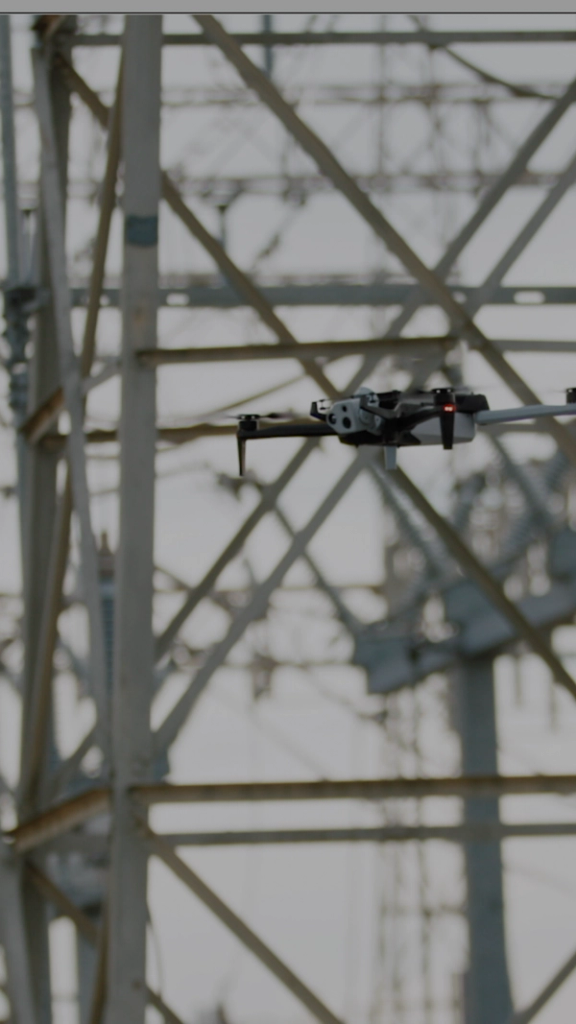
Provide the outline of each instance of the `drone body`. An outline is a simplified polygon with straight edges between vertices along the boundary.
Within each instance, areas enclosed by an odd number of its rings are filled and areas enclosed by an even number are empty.
[[[576,388],[567,389],[567,404],[563,406],[541,405],[494,411],[490,411],[486,397],[463,387],[409,392],[394,391],[379,393],[363,387],[353,395],[333,402],[326,399],[311,403],[310,417],[314,422],[298,420],[261,427],[260,420],[282,418],[275,414],[265,417],[254,414],[241,415],[237,434],[241,476],[244,470],[245,447],[247,440],[292,436],[337,436],[340,442],[354,446],[369,445],[383,447],[387,469],[395,469],[397,451],[401,446],[440,445],[448,451],[456,444],[467,443],[474,439],[477,426],[545,416],[576,415]]]
[[[474,413],[489,409],[484,395],[474,395],[467,390],[437,389],[431,392],[420,391],[411,393],[396,391],[377,393],[363,387],[356,395],[332,403],[318,402],[312,404],[311,416],[328,424],[343,443],[400,447],[427,444],[441,444],[449,450],[454,444],[471,441],[475,435]]]

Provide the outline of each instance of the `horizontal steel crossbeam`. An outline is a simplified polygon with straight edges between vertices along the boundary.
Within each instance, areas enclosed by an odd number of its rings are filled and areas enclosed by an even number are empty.
[[[373,842],[377,843],[402,842],[422,842],[436,840],[458,843],[499,841],[508,838],[533,837],[576,837],[576,822],[513,823],[486,822],[455,825],[395,825],[375,827],[355,827],[312,829],[279,829],[220,832],[194,832],[162,834],[162,839],[172,846],[214,847],[248,845],[285,845],[309,843]]]
[[[375,30],[376,31],[274,32],[235,33],[231,37],[240,45],[279,46],[283,47],[317,45],[405,45],[422,44],[430,47],[460,44],[495,44],[567,43],[576,41],[576,32],[570,30],[520,31],[511,30],[443,31],[426,31],[390,32]],[[78,33],[71,39],[74,47],[96,47],[121,45],[122,36],[107,33]],[[163,35],[163,46],[202,46],[211,45],[211,40],[201,33],[168,33]]]
[[[96,788],[52,808],[21,824],[11,831],[4,833],[4,838],[10,842],[17,853],[25,853],[33,848],[59,836],[99,814],[107,812],[110,805],[110,797],[108,789]]]
[[[141,784],[130,788],[131,796],[145,806],[165,804],[308,801],[313,800],[354,800],[420,799],[428,797],[473,797],[547,794],[572,795],[576,793],[576,775],[530,776],[479,776],[424,778],[392,778],[199,784]],[[20,855],[53,840],[96,816],[107,812],[110,807],[110,790],[98,787],[62,803],[4,833],[4,838]]]
[[[318,358],[334,359],[343,358],[353,355],[383,356],[400,354],[405,356],[408,349],[411,356],[429,353],[435,350],[448,352],[458,341],[456,337],[444,336],[384,338],[334,341],[299,342],[298,361],[314,360]],[[223,346],[142,350],[137,354],[144,364],[153,366],[210,363],[288,359],[295,358],[294,354],[271,344],[257,344],[250,343],[234,346]],[[551,341],[531,339],[496,339],[492,343],[502,351],[514,351],[560,353],[576,352],[576,341]]]
[[[296,781],[219,783],[213,784],[150,784],[133,787],[131,791],[134,797],[146,805],[192,803],[260,802],[358,799],[369,800],[402,799],[420,799],[428,797],[454,797],[471,798],[492,796],[549,794],[568,795],[576,793],[576,775],[532,775],[528,776],[480,776],[421,778],[384,778]]]
[[[414,285],[409,283],[343,280],[329,278],[323,281],[297,281],[274,284],[260,283],[259,290],[271,306],[365,306],[369,307],[403,305],[414,293]],[[247,307],[250,303],[229,286],[204,276],[200,279],[190,278],[188,283],[176,283],[172,286],[162,281],[159,292],[159,306],[226,309]],[[500,286],[491,295],[488,305],[503,305],[517,307],[547,305],[576,305],[576,286],[534,285]],[[474,301],[478,288],[472,285],[448,284],[454,295],[465,302]],[[83,284],[73,284],[71,290],[71,303],[74,308],[86,306],[88,288]],[[102,293],[106,307],[117,307],[120,303],[120,287],[103,286]],[[418,304],[429,305],[431,300],[425,297]]]

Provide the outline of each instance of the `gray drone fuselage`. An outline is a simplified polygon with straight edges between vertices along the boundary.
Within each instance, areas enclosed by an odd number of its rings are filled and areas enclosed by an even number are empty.
[[[326,421],[343,442],[354,443],[353,436],[367,433],[374,436],[374,443],[382,443],[387,434],[389,443],[400,445],[442,445],[442,431],[438,407],[433,405],[423,406],[421,397],[407,395],[391,409],[381,409],[379,395],[367,388],[361,388],[356,395],[332,403],[326,414]],[[473,414],[454,411],[453,445],[473,441],[475,434],[475,423]],[[370,406],[378,407],[377,414],[370,411]],[[413,416],[421,421],[411,423]]]

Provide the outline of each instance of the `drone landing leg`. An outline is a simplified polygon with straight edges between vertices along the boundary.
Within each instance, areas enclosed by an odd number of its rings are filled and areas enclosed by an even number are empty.
[[[238,451],[239,469],[239,476],[241,477],[244,475],[245,467],[246,439],[238,437],[237,440]]]
[[[388,445],[384,447],[385,470],[395,470],[397,467],[397,447]]]

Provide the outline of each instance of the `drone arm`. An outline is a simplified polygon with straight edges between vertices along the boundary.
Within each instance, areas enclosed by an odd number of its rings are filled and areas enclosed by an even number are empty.
[[[474,416],[476,424],[480,426],[546,417],[567,416],[576,416],[576,402],[557,406],[543,405],[526,406],[513,409],[493,410],[484,410],[477,412]]]
[[[260,427],[255,430],[247,430],[243,429],[241,424],[238,430],[238,438],[248,440],[282,437],[332,436],[336,433],[331,427],[326,424],[320,423],[297,423],[295,424],[283,424],[267,427]]]
[[[239,468],[239,475],[244,476],[245,464],[246,442],[249,440],[282,437],[302,437],[335,435],[335,431],[325,423],[303,423],[301,424],[284,424],[254,429],[252,426],[248,430],[240,424],[237,433]]]

